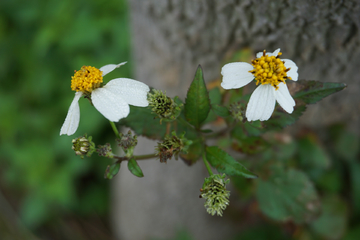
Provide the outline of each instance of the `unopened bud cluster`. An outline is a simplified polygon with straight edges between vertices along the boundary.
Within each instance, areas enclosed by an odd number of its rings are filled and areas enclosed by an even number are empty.
[[[95,145],[92,141],[92,137],[91,136],[87,137],[86,135],[79,137],[72,140],[72,148],[75,152],[75,154],[81,156],[81,158],[84,158],[84,156],[90,157],[91,155],[95,150]]]
[[[200,189],[201,193],[200,197],[205,199],[205,203],[204,205],[207,210],[207,212],[213,216],[216,214],[221,217],[224,209],[229,205],[229,201],[230,191],[226,190],[226,185],[231,181],[228,179],[225,181],[226,174],[221,175],[217,174],[216,175],[212,175],[204,180],[204,183],[202,189]]]
[[[153,113],[155,113],[160,119],[160,123],[161,123],[163,119],[169,120],[172,121],[176,119],[179,115],[181,112],[181,108],[182,104],[177,104],[174,100],[167,96],[166,97],[166,92],[164,93],[160,90],[155,90],[154,88],[153,93],[149,93],[148,96],[149,107],[151,107]]]
[[[132,132],[129,130],[127,134],[120,133],[120,139],[116,139],[116,140],[118,144],[123,150],[126,154],[131,156],[133,152],[134,147],[136,146],[138,142],[137,137],[136,135],[132,135]]]
[[[158,145],[155,150],[156,150],[156,155],[158,155],[160,159],[160,162],[166,162],[172,158],[172,156],[175,156],[176,161],[180,152],[187,153],[188,148],[192,143],[192,141],[185,138],[184,137],[185,133],[181,134],[178,138],[175,131],[173,131],[171,135],[171,136],[166,135],[163,141],[164,142],[159,142]]]
[[[231,114],[234,119],[234,120],[242,122],[244,121],[245,111],[245,110],[242,105],[238,102],[234,102],[236,103],[231,104],[229,108],[229,110]]]
[[[99,145],[97,149],[96,150],[99,156],[101,156],[109,158],[113,158],[114,156],[113,152],[112,154],[112,149],[110,144],[108,143],[104,144],[106,145]]]

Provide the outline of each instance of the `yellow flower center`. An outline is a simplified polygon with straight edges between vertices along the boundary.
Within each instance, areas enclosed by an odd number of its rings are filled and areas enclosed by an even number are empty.
[[[291,79],[291,77],[287,76],[287,72],[291,69],[285,67],[284,62],[278,57],[283,54],[280,51],[277,56],[266,56],[266,50],[263,51],[263,56],[252,61],[252,66],[255,68],[249,72],[253,74],[255,78],[257,86],[259,83],[264,84],[271,84],[276,90],[280,87],[276,86],[283,81],[284,84],[286,79]]]
[[[103,82],[102,71],[94,67],[88,66],[83,66],[80,70],[76,71],[76,70],[71,82],[71,89],[74,91],[81,91],[85,93],[91,93],[94,89],[99,88],[101,83]]]

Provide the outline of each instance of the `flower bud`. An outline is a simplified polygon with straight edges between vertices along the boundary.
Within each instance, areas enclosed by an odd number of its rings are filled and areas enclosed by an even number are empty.
[[[129,130],[127,134],[120,133],[120,139],[116,139],[117,142],[120,147],[121,147],[128,157],[132,156],[134,148],[137,144],[138,143],[136,134],[133,136],[131,131]]]
[[[242,122],[246,119],[244,118],[245,114],[245,110],[243,106],[238,102],[234,102],[236,103],[231,104],[229,108],[229,110],[231,114],[235,121],[239,121]]]
[[[226,185],[231,181],[228,179],[225,181],[226,174],[221,175],[217,174],[216,175],[212,175],[204,180],[204,184],[203,184],[202,189],[200,189],[201,193],[200,197],[205,199],[205,203],[204,205],[207,210],[207,212],[213,216],[216,214],[221,217],[224,209],[229,205],[229,201],[230,191],[226,190]]]
[[[188,148],[192,143],[192,141],[185,138],[184,137],[185,133],[181,134],[178,138],[175,131],[173,131],[171,135],[171,136],[166,135],[163,141],[164,142],[159,142],[158,145],[155,150],[156,150],[156,155],[158,155],[160,159],[160,162],[164,162],[166,163],[168,159],[170,160],[174,154],[176,161],[178,158],[178,156],[180,152],[187,153]]]
[[[95,145],[92,141],[91,142],[92,138],[91,136],[87,137],[87,135],[84,135],[84,136],[76,138],[72,140],[73,145],[72,148],[75,152],[75,154],[81,156],[81,158],[84,158],[85,154],[88,157],[92,156],[91,155],[95,150]]]
[[[113,152],[112,154],[112,149],[110,144],[108,143],[104,144],[106,145],[98,145],[98,148],[96,150],[99,156],[101,156],[109,158],[113,158],[114,156]]]
[[[169,121],[173,121],[174,120],[180,115],[181,111],[182,104],[177,104],[174,100],[169,97],[166,96],[166,92],[163,93],[161,90],[155,90],[154,88],[153,93],[149,93],[148,96],[149,107],[151,107],[153,113],[155,113],[160,119],[160,124],[164,118],[165,119]],[[176,99],[177,97],[173,98]]]

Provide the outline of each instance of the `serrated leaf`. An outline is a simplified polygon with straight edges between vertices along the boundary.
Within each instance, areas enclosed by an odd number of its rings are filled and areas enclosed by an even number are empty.
[[[259,202],[260,209],[268,216],[276,220],[285,221],[292,219],[297,224],[310,221],[317,217],[320,211],[320,202],[317,193],[313,184],[307,176],[306,174],[300,171],[292,169],[286,171],[278,167],[274,167],[268,180],[259,179],[257,190],[257,198]]]
[[[108,165],[105,171],[104,178],[107,179],[112,179],[119,171],[120,167],[120,163],[116,163],[111,165]]]
[[[134,175],[138,177],[144,177],[144,175],[141,169],[138,164],[134,158],[131,158],[128,162],[128,168],[130,172]]]
[[[337,92],[343,90],[346,86],[347,85],[343,83],[325,82],[320,82],[312,80],[309,81],[305,80],[300,80],[296,83],[300,85],[301,85],[302,89],[296,93],[294,97],[295,99],[299,99],[303,101],[308,104],[313,104],[319,101],[329,95]]]
[[[206,157],[209,163],[221,173],[225,173],[226,175],[233,176],[242,176],[248,178],[257,178],[257,175],[251,172],[241,164],[238,162],[228,154],[227,153],[216,146],[212,146],[210,147],[206,147]]]
[[[215,114],[219,116],[224,118],[230,116],[230,114],[229,110],[225,107],[218,104],[212,104],[211,107]]]
[[[185,117],[187,121],[191,124],[198,130],[203,122],[204,122],[208,115],[210,110],[210,103],[208,91],[207,91],[203,76],[203,72],[201,66],[199,65],[194,78],[187,93],[187,96],[185,102]]]

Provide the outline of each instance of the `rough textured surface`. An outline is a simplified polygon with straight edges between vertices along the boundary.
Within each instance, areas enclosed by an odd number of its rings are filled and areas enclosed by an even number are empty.
[[[169,94],[184,96],[198,64],[202,65],[206,81],[220,77],[221,62],[225,55],[245,47],[250,47],[255,53],[264,49],[271,51],[281,46],[284,58],[289,58],[295,61],[299,67],[300,78],[304,79],[348,83],[348,88],[342,92],[333,96],[310,108],[301,122],[315,127],[337,121],[347,121],[356,132],[360,132],[358,113],[360,109],[360,86],[357,73],[360,62],[359,34],[360,22],[360,1],[348,1],[328,0],[314,1],[310,0],[302,1],[274,1],[260,0],[246,1],[224,0],[220,1],[210,0],[191,1],[187,0],[132,0],[130,4],[132,15],[133,45],[135,56],[137,79],[147,81],[156,88],[167,89]]]
[[[304,79],[347,83],[348,87],[343,91],[327,98],[316,105],[309,107],[299,124],[307,125],[316,128],[338,121],[346,121],[350,128],[359,133],[360,89],[358,70],[360,63],[359,33],[360,25],[360,1],[319,0],[288,1],[246,0],[131,0],[130,4],[133,36],[134,61],[136,66],[135,78],[159,89],[167,90],[168,95],[184,97],[199,63],[203,66],[205,80],[210,81],[220,77],[220,71],[224,57],[233,52],[246,47],[251,48],[255,53],[264,49],[271,51],[281,47],[283,58],[292,59],[299,67],[299,79]],[[172,237],[177,228],[192,226],[189,231],[198,239],[221,239],[221,233],[227,230],[226,211],[223,219],[207,216],[204,209],[195,207],[192,215],[177,204],[188,196],[190,190],[189,185],[196,184],[196,190],[202,185],[203,177],[198,175],[202,168],[198,166],[188,170],[181,162],[170,162],[165,166],[167,172],[165,177],[163,166],[148,163],[141,165],[146,178],[135,181],[129,180],[131,177],[121,173],[116,186],[120,191],[116,193],[120,203],[114,213],[118,220],[116,227],[123,239],[144,239],[150,236]],[[165,183],[168,176],[176,185],[178,196],[174,195],[167,196],[166,193],[174,190],[174,185]],[[193,173],[187,176],[193,181],[183,181],[183,175],[189,171]],[[185,204],[201,205],[198,198]],[[198,237],[205,232],[213,237]],[[144,196],[150,191],[152,196]],[[142,216],[133,216],[137,212]]]

